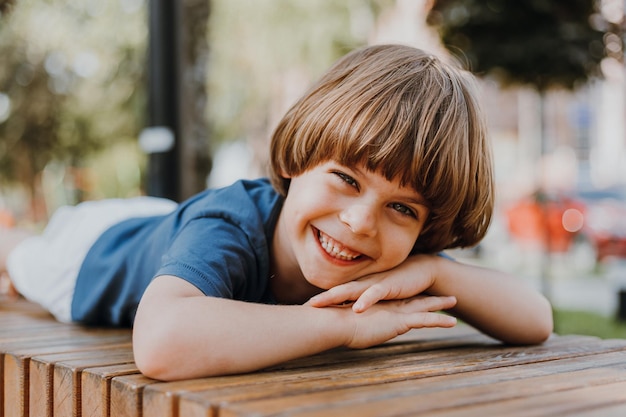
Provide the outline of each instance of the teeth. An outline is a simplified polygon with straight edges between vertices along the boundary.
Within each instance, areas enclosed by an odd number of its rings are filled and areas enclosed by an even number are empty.
[[[318,238],[323,249],[330,255],[336,258],[344,260],[353,260],[359,257],[361,255],[346,248],[340,243],[336,241],[329,236],[324,234],[320,231],[318,234]]]

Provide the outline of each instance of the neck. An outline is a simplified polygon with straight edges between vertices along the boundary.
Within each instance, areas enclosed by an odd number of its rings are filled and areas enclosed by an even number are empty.
[[[309,300],[313,296],[321,292],[320,289],[310,284],[303,279],[296,282],[292,280],[282,278],[282,275],[278,274],[273,274],[269,284],[276,301],[281,304],[302,304]]]
[[[271,271],[270,288],[277,302],[284,304],[301,304],[306,302],[313,296],[321,292],[320,289],[310,284],[305,278],[289,246],[282,240],[283,218],[281,213],[274,231],[271,247]]]

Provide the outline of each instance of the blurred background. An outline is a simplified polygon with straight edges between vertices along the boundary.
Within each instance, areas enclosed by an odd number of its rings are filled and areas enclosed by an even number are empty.
[[[42,227],[57,206],[88,200],[149,194],[181,200],[205,188],[226,185],[239,178],[264,176],[270,133],[289,106],[338,58],[354,48],[375,43],[403,43],[426,49],[446,59],[456,59],[478,76],[495,156],[498,205],[489,234],[478,247],[453,252],[453,256],[511,272],[540,289],[554,304],[558,331],[597,334],[603,337],[626,337],[626,88],[624,58],[625,3],[621,0],[341,0],[189,0],[177,2],[162,0],[0,0],[0,226]]]

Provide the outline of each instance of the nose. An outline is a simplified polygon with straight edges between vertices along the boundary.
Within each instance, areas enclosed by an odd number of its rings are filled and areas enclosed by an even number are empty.
[[[369,206],[364,204],[352,204],[341,211],[339,216],[340,220],[350,228],[353,233],[362,235],[373,236],[377,233],[377,219],[373,209]]]

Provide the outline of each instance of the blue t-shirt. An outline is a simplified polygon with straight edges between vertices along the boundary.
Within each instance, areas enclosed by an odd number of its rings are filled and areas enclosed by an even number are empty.
[[[254,302],[273,303],[274,299],[268,287],[268,279],[270,272],[270,249],[273,233],[283,200],[266,179],[250,181],[240,181],[226,188],[205,191],[180,204],[175,211],[167,215],[125,220],[106,230],[90,249],[79,271],[72,303],[72,319],[77,322],[94,325],[127,326],[132,325],[140,298],[153,278],[160,275],[174,275],[191,283],[206,295]]]

